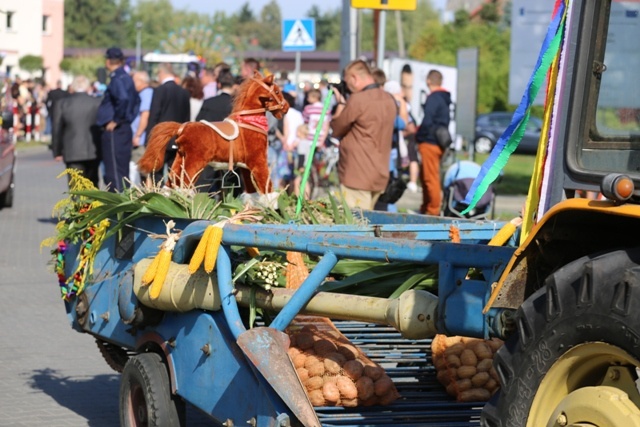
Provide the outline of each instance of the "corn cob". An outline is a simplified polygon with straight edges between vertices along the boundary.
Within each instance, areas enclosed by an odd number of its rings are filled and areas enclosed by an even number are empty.
[[[157,268],[158,270],[159,258],[159,252],[154,258],[152,262],[148,267],[143,276],[141,280],[141,284],[145,286],[147,286],[151,284],[156,274]]]
[[[208,226],[212,229],[208,239],[207,244],[204,261],[204,266],[205,272],[210,273],[212,272],[215,266],[219,248],[222,240],[223,231],[222,227],[216,226]]]
[[[156,273],[149,291],[149,297],[153,300],[157,299],[160,294],[163,285],[169,269],[172,256],[172,251],[163,248],[159,252],[156,257],[158,260],[158,265]]]
[[[300,286],[308,276],[309,272],[303,258],[303,254],[299,252],[289,251],[287,253],[286,289],[298,289]]]
[[[205,256],[207,245],[208,240],[211,234],[212,228],[210,225],[205,230],[199,242],[193,255],[190,260],[188,270],[190,274],[194,274],[201,266]]]

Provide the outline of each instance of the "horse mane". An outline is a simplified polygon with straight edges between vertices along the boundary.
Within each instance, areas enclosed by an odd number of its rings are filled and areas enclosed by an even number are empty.
[[[238,111],[245,106],[248,96],[249,89],[252,82],[252,78],[245,78],[238,88],[235,96],[234,97],[233,101],[232,114]]]

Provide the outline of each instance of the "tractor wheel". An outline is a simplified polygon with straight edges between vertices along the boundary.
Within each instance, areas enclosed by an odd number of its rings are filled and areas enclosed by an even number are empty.
[[[171,427],[185,425],[185,404],[178,396],[172,396],[167,369],[160,355],[153,353],[143,353],[130,358],[126,364],[121,378],[120,397],[120,425],[126,427],[156,426]]]
[[[640,365],[640,249],[616,251],[592,257],[583,257],[560,269],[548,278],[544,287],[533,294],[520,307],[516,319],[517,331],[497,353],[494,363],[502,388],[483,409],[482,425],[486,427],[525,426],[530,427],[549,426],[640,427],[640,394],[635,382],[639,378],[636,370]]]

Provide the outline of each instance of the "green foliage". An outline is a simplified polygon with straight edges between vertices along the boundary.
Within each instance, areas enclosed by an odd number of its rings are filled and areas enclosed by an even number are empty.
[[[119,21],[118,14],[118,9],[115,0],[65,0],[64,8],[65,16],[65,23],[64,27],[65,35],[65,46],[70,47],[105,47],[113,45],[118,41],[118,29],[115,23]]]
[[[61,61],[60,66],[61,69],[66,72],[75,75],[83,75],[90,79],[95,79],[97,76],[97,70],[104,65],[104,58],[100,55],[95,55],[93,56],[84,56],[73,58],[65,58]]]
[[[478,96],[478,112],[483,113],[500,110],[506,110],[508,106],[508,87],[510,30],[503,31],[495,25],[484,23],[470,23],[458,27],[455,22],[451,24],[443,25],[435,23],[431,25],[425,26],[418,39],[411,47],[409,53],[411,57],[428,62],[452,66],[456,66],[456,56],[458,49],[472,47],[479,47]]]
[[[31,55],[25,55],[19,59],[19,65],[21,69],[31,72],[35,71],[42,70],[43,66],[43,59],[41,56]]]

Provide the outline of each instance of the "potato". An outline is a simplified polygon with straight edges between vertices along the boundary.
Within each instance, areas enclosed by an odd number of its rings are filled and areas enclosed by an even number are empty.
[[[480,360],[477,366],[477,371],[480,372],[487,372],[492,368],[493,364],[493,360],[491,359],[482,359],[484,360]]]
[[[460,355],[460,360],[462,364],[463,365],[476,367],[478,360],[473,350],[469,349],[465,349]]]
[[[398,399],[401,396],[396,392],[398,391],[393,391],[383,396],[381,396],[380,395],[378,404],[384,406],[389,405]]]
[[[482,401],[486,401],[491,397],[491,393],[487,390],[483,388],[475,388],[466,390],[459,393],[458,397],[458,401],[465,402]]]
[[[321,377],[310,377],[304,384],[307,390],[310,392],[314,390],[317,390],[322,388],[324,384],[323,378]]]
[[[325,367],[324,363],[320,362],[318,362],[308,366],[307,367],[309,377],[322,377],[325,373]]]
[[[306,324],[308,325],[303,326],[301,330],[303,332],[310,332],[312,333],[318,331],[318,327],[316,325],[310,324]]]
[[[451,381],[446,387],[446,392],[451,396],[457,396],[458,391],[457,390],[456,382],[455,381]]]
[[[347,400],[352,399],[356,399],[358,395],[358,392],[354,382],[349,378],[345,376],[338,376],[336,384],[338,388],[342,400],[347,399]]]
[[[476,373],[472,378],[471,376],[471,382],[474,387],[481,387],[485,385],[488,381],[490,378],[488,372],[478,372],[480,373]]]
[[[292,360],[298,355],[302,353],[301,352],[298,348],[294,347],[289,347],[287,350],[288,355],[289,355]]]
[[[392,380],[387,376],[385,375],[380,378],[374,382],[374,394],[377,396],[384,396],[390,392],[394,387]]]
[[[362,363],[358,360],[348,360],[342,367],[344,375],[355,381],[361,377],[364,371],[364,367]]]
[[[325,401],[323,393],[323,391],[319,389],[308,392],[308,396],[310,401],[313,406],[325,406]]]
[[[483,342],[479,342],[472,347],[473,351],[477,357],[478,360],[492,359],[493,355],[493,352],[489,346]]]
[[[374,366],[368,365],[364,367],[364,375],[370,378],[374,381],[379,380],[377,379],[381,378],[384,373],[384,369],[378,366]]]
[[[379,401],[379,399],[377,396],[373,395],[368,399],[364,400],[359,400],[360,405],[365,406],[370,406],[377,405]]]
[[[465,347],[469,347],[480,341],[480,339],[472,337],[462,337],[461,340],[462,343],[465,344]]]
[[[356,386],[358,393],[358,398],[363,401],[366,401],[371,398],[374,394],[374,382],[370,377],[366,376],[361,376],[356,382]]]
[[[444,350],[444,354],[445,358],[446,358],[451,355],[459,356],[465,349],[465,345],[461,343],[457,343],[449,347]]]
[[[292,362],[295,368],[300,368],[305,366],[305,361],[306,363],[307,357],[303,354],[298,354],[298,355],[292,358]]]
[[[301,332],[297,334],[296,339],[296,343],[298,348],[302,350],[304,350],[311,349],[313,346],[315,341],[313,337],[310,333],[302,332]]]
[[[457,369],[457,377],[462,379],[466,378],[470,378],[476,375],[477,371],[475,366],[468,366],[464,365]]]
[[[341,344],[337,346],[337,352],[344,356],[347,360],[352,360],[357,359],[359,353],[356,347],[350,344]]]
[[[461,364],[460,358],[456,355],[451,355],[447,356],[446,361],[446,363],[448,367],[458,368],[462,365]]]
[[[314,342],[313,345],[314,350],[318,356],[323,357],[329,354],[337,351],[336,345],[332,342],[326,339],[321,339]]]
[[[462,338],[463,337],[458,336],[455,336],[451,337],[444,337],[444,343],[446,347],[450,347],[456,344],[461,342]]]
[[[492,392],[498,389],[499,387],[499,383],[495,379],[491,378],[484,384],[484,388],[485,388],[491,392]]]
[[[462,379],[455,382],[455,387],[458,393],[459,392],[468,390],[472,388],[472,384],[470,379],[466,378],[468,379]]]
[[[433,359],[433,363],[436,369],[439,370],[446,368],[446,359],[443,357],[437,357]]]
[[[297,368],[296,371],[301,382],[304,383],[309,379],[309,374],[307,369],[303,367],[299,368]]]
[[[323,361],[321,359],[314,355],[308,355],[305,361],[304,367],[308,369],[311,366],[318,363],[323,363]]]
[[[326,372],[333,374],[337,374],[341,373],[342,367],[346,361],[345,357],[338,352],[328,354],[324,360],[324,364]]]
[[[327,404],[336,404],[340,399],[340,393],[336,383],[330,382],[325,382],[322,388],[323,395],[325,400]]]
[[[497,338],[492,338],[491,340],[487,340],[486,343],[491,349],[494,353],[498,351],[502,346],[504,343],[503,341]]]
[[[358,399],[356,398],[352,399],[341,399],[340,404],[344,407],[357,407],[358,405]]]
[[[440,370],[439,372],[438,370],[436,377],[439,382],[446,387],[451,381],[451,377],[452,378],[449,374],[447,370]]]

